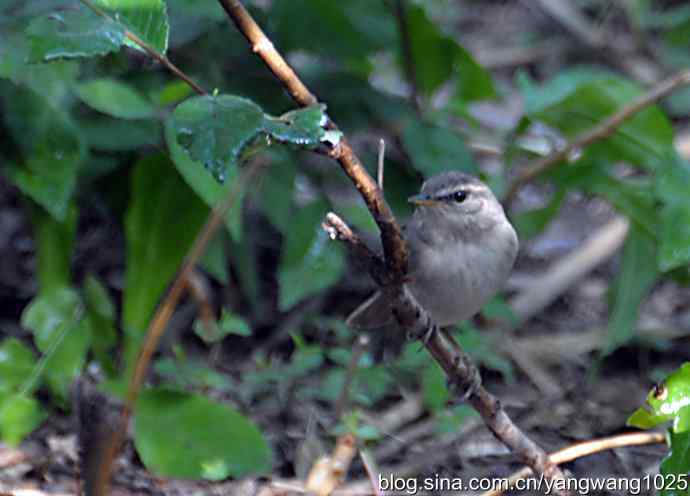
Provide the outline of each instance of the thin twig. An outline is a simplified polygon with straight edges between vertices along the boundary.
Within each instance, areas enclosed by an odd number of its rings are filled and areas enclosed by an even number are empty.
[[[648,91],[597,125],[579,135],[560,150],[538,160],[533,164],[525,168],[513,182],[506,195],[506,203],[510,203],[521,186],[565,160],[574,152],[578,151],[591,144],[609,137],[625,122],[641,111],[665,97],[678,88],[690,83],[690,71],[682,71],[656,84]]]
[[[377,169],[377,182],[379,187],[383,192],[384,186],[384,177],[385,155],[386,145],[384,139],[380,139],[379,142],[378,154]]]
[[[180,69],[169,60],[166,56],[161,54],[135,34],[128,30],[125,30],[124,36],[139,46],[150,56],[160,63],[175,75],[184,81],[196,92],[201,95],[205,95],[208,93]],[[110,15],[95,5],[89,0],[79,0],[95,13],[100,16],[111,20],[115,22]]]
[[[118,426],[104,448],[103,456],[98,468],[94,485],[98,489],[93,496],[106,496],[114,460],[126,435],[127,426],[146,375],[150,361],[173,313],[187,286],[190,275],[203,255],[207,246],[229,212],[234,206],[245,184],[259,172],[262,162],[256,160],[232,186],[221,203],[212,209],[202,230],[198,233],[172,286],[159,306],[148,327],[140,353],[136,361]]]
[[[407,271],[408,252],[400,227],[377,184],[369,174],[344,137],[339,143],[328,152],[329,156],[338,161],[343,169],[360,193],[380,229],[383,249],[386,263],[391,273],[395,278],[402,279]],[[241,3],[237,0],[218,0],[237,27],[249,42],[254,52],[261,57],[272,73],[276,76],[298,104],[302,106],[314,105],[319,101],[307,88],[287,63]],[[337,129],[336,124],[329,120],[327,126],[331,129]]]
[[[550,462],[545,452],[524,434],[510,419],[500,405],[499,401],[481,386],[477,368],[453,338],[440,332],[429,332],[437,328],[424,308],[420,306],[403,283],[407,272],[408,250],[399,225],[377,184],[364,167],[345,138],[326,152],[330,157],[338,161],[359,192],[380,229],[386,270],[381,280],[394,297],[394,309],[400,325],[416,336],[428,336],[424,341],[426,348],[447,374],[450,383],[466,393],[468,400],[479,413],[490,430],[524,462],[549,479],[563,479],[563,475],[559,468]],[[253,51],[257,53],[300,105],[311,105],[317,102],[316,98],[305,86],[238,0],[218,0],[235,24],[251,44]],[[329,222],[328,229],[331,235],[347,241],[354,239],[351,229],[340,230]],[[362,253],[362,243],[354,243],[355,252]],[[338,128],[330,119],[327,126],[332,129]],[[373,271],[372,275],[376,281],[381,275]]]
[[[624,447],[652,444],[660,444],[665,442],[665,434],[661,432],[641,432],[620,435],[587,441],[575,444],[562,449],[551,454],[549,458],[554,464],[558,465],[602,451]],[[511,475],[508,479],[508,487],[512,488],[518,480],[525,479],[534,473],[528,466]],[[495,490],[485,492],[480,496],[500,496],[508,488],[502,487]]]

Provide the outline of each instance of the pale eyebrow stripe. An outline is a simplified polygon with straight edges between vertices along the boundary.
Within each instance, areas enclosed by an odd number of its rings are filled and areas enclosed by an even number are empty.
[[[470,193],[480,193],[484,191],[484,187],[472,184],[467,184],[460,186],[448,187],[441,190],[434,195],[438,197],[443,197],[454,193],[458,191],[464,191]]]

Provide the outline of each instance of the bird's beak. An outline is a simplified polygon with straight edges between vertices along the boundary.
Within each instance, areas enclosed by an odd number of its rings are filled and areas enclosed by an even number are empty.
[[[430,195],[419,193],[421,194],[414,195],[408,198],[408,202],[412,203],[416,205],[427,206],[432,206],[436,204],[436,202]]]

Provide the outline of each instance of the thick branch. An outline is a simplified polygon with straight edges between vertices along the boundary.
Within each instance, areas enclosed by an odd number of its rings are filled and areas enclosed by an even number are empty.
[[[343,138],[338,145],[329,150],[328,155],[338,161],[343,169],[359,191],[380,229],[386,264],[396,278],[401,280],[406,273],[408,252],[399,226],[379,187],[353,151],[347,140]],[[237,0],[218,0],[238,28],[250,43],[253,51],[259,55],[271,71],[276,76],[300,106],[315,105],[318,101],[287,63],[241,3]],[[337,129],[336,124],[329,120],[328,128]]]
[[[598,141],[602,140],[610,136],[625,122],[641,111],[668,95],[676,89],[690,83],[690,71],[683,71],[653,86],[650,90],[597,125],[579,135],[560,150],[538,160],[530,166],[526,167],[514,181],[506,195],[506,203],[510,202],[521,186],[565,160],[570,154]]]

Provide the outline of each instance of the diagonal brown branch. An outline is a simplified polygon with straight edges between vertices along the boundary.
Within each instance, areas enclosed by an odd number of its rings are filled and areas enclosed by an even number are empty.
[[[625,122],[641,111],[657,102],[678,88],[685,85],[690,84],[690,71],[682,71],[655,85],[648,91],[597,125],[579,135],[560,150],[538,160],[531,165],[526,167],[513,182],[506,195],[505,202],[509,204],[521,186],[565,160],[570,154],[587,146],[610,136]]]
[[[468,393],[468,400],[479,413],[490,430],[528,466],[550,479],[562,479],[563,475],[559,468],[549,460],[547,454],[521,431],[511,420],[502,408],[498,400],[481,386],[477,369],[469,357],[451,337],[441,332],[426,332],[437,328],[426,311],[415,300],[403,284],[407,266],[408,250],[399,225],[383,196],[381,189],[368,173],[346,140],[342,139],[340,143],[329,150],[328,155],[338,161],[361,195],[380,230],[388,277],[386,282],[396,298],[395,310],[398,320],[405,329],[417,336],[428,336],[424,345],[445,371],[451,384]],[[238,0],[218,0],[235,24],[251,44],[252,50],[262,58],[268,67],[300,105],[312,105],[318,101],[290,67],[248,12]],[[326,222],[329,232],[335,231],[337,237],[346,241],[351,241],[352,233],[344,222],[333,224],[327,217]],[[338,128],[331,120],[327,126],[332,129]],[[362,253],[361,245],[354,250]],[[339,231],[344,226],[349,232]]]

